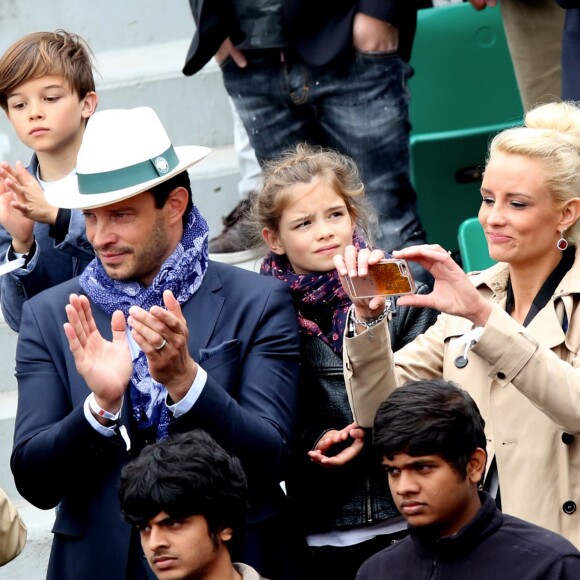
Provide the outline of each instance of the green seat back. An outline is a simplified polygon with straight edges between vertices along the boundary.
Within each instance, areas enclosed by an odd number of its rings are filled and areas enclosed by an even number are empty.
[[[411,61],[415,73],[409,82],[411,95],[410,108],[410,117],[413,127],[412,134],[421,134],[505,123],[521,124],[523,110],[507,45],[499,6],[478,12],[468,2],[442,7],[418,10],[418,23]]]
[[[433,133],[414,136],[411,143],[412,157],[412,177],[418,198],[418,211],[427,235],[427,242],[441,244],[446,250],[457,251],[457,229],[463,220],[478,213],[481,202],[480,187],[489,140],[496,133],[510,125],[495,125],[455,131]]]
[[[417,192],[418,209],[429,243],[438,243],[450,251],[458,251],[457,232],[461,222],[477,213],[481,200],[479,192],[481,171],[485,163],[489,141],[499,130],[522,123],[523,111],[507,46],[499,8],[488,8],[479,13],[468,3],[419,10],[418,29],[411,62],[416,72],[410,81],[411,99],[410,112],[413,129],[410,140],[412,181]]]
[[[486,269],[496,263],[489,255],[488,246],[483,229],[480,224],[477,217],[467,219],[460,224],[457,236],[458,238],[459,250],[463,269],[467,272]]]

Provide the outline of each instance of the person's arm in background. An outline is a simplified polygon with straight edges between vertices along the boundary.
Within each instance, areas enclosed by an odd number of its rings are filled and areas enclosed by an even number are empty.
[[[399,42],[399,29],[398,0],[382,1],[372,0],[360,0],[357,4],[357,10],[353,22],[353,46],[361,52],[392,52],[397,51]]]
[[[54,247],[59,250],[85,263],[89,262],[95,257],[93,249],[86,235],[85,224],[85,219],[82,211],[78,210],[59,209],[56,221],[50,228],[50,235],[54,242]]]
[[[84,217],[80,211],[58,209],[46,203],[41,186],[30,172],[17,162],[15,168],[3,162],[0,167],[0,224],[0,263],[13,260],[21,254],[26,256],[25,264],[2,277],[1,283],[1,305],[4,318],[11,329],[19,332],[23,303],[38,293],[79,274],[94,257],[93,249],[86,237]],[[46,224],[48,228],[39,230],[35,223]],[[36,164],[34,157],[31,166],[31,172]]]
[[[20,517],[16,508],[12,502],[0,487],[0,566],[3,566],[18,556],[22,551],[26,542],[27,534],[27,528]]]
[[[27,257],[24,265],[4,275],[0,279],[2,313],[6,322],[11,329],[18,332],[20,328],[23,304],[37,294],[80,274],[94,257],[92,247],[86,238],[83,217],[81,212],[73,210],[65,226],[65,237],[59,244],[49,233],[48,228],[35,228],[35,242]],[[11,243],[11,238],[4,228],[0,228],[0,264],[14,259],[15,255]]]
[[[59,209],[46,202],[43,190],[37,179],[18,161],[14,168],[4,162],[0,167],[0,180],[3,190],[3,201],[2,224],[12,236],[12,243],[15,252],[26,253],[30,251],[34,242],[33,229],[34,223],[44,223],[50,227],[50,235],[54,240],[55,247],[75,256],[87,257],[93,259],[94,253],[86,237],[84,217],[81,211],[73,211],[65,209]],[[53,186],[58,188],[58,182]]]
[[[232,35],[232,31],[235,27],[235,14],[230,0],[190,0],[190,8],[196,26],[194,35],[186,57],[183,73],[188,76],[197,73],[218,51],[224,42]]]

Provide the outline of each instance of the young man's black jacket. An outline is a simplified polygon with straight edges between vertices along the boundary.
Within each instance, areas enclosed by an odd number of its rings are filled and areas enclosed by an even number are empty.
[[[375,580],[379,578],[387,580],[491,580],[580,580],[580,552],[566,539],[550,531],[514,517],[502,514],[497,508],[493,499],[485,493],[481,493],[482,506],[472,521],[456,534],[436,540],[431,539],[429,527],[410,527],[410,536],[398,542],[367,560],[359,570],[356,580]]]

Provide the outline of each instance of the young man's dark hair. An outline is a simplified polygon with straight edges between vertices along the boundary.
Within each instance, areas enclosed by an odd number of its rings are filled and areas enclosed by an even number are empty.
[[[145,448],[139,457],[125,466],[122,471],[120,497],[125,520],[141,529],[160,512],[164,512],[178,522],[191,515],[200,515],[206,518],[213,543],[217,543],[217,533],[224,528],[232,528],[234,535],[243,533],[247,509],[247,488],[245,475],[238,459],[225,451],[205,431],[195,430],[174,436]]]
[[[255,569],[243,563],[232,563],[231,547],[243,534],[248,506],[246,477],[239,460],[228,453],[205,431],[194,430],[175,435],[146,447],[138,458],[124,466],[121,475],[120,498],[124,518],[139,530],[143,551],[152,571],[159,579],[194,578],[200,580],[222,578],[240,578],[244,580],[263,580]]]
[[[380,406],[375,419],[373,439],[388,475],[389,485],[397,507],[409,524],[409,536],[368,559],[359,570],[356,580],[433,578],[483,580],[544,580],[548,579],[571,580],[580,578],[580,553],[569,541],[550,531],[509,515],[502,514],[491,497],[477,488],[483,480],[487,457],[484,422],[475,403],[468,393],[452,382],[440,380],[410,381],[394,391]]]
[[[413,381],[395,390],[379,407],[375,420],[373,436],[374,445],[381,455],[391,459],[398,453],[406,453],[413,456],[436,454],[441,456],[465,478],[467,465],[470,457],[478,447],[486,451],[485,423],[475,402],[468,393],[454,383],[440,379]]]

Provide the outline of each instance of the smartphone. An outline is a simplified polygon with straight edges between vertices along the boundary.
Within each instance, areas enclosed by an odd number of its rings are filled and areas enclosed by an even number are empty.
[[[351,299],[358,298],[370,298],[376,296],[388,296],[410,294],[414,293],[416,288],[413,278],[406,261],[401,259],[389,258],[380,261],[373,265],[369,265],[369,270],[367,276],[351,278],[349,276],[345,276],[347,291]]]

